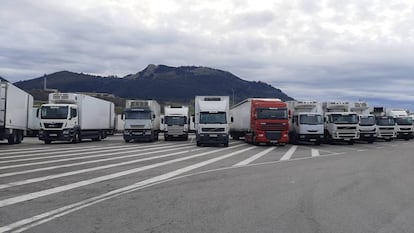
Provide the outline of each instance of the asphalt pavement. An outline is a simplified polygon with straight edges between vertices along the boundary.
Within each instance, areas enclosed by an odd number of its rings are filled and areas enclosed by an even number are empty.
[[[328,233],[353,232],[414,232],[414,141],[377,142],[373,144],[360,143],[353,145],[287,145],[283,147],[253,146],[240,141],[231,141],[229,147],[197,147],[194,141],[160,141],[152,143],[124,143],[120,136],[113,136],[99,142],[86,142],[78,144],[63,143],[43,144],[35,138],[26,138],[21,145],[0,144],[0,232],[181,232],[324,232]]]

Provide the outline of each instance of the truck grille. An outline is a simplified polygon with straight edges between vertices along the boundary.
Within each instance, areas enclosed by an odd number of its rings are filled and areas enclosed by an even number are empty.
[[[349,131],[356,130],[357,127],[355,126],[338,126],[337,129],[340,130],[345,130],[343,131],[347,130],[351,130]]]
[[[281,136],[281,132],[279,131],[266,131],[266,138],[269,140],[279,140]]]
[[[225,130],[225,128],[202,128],[202,130],[201,128],[202,132],[224,132]]]
[[[62,128],[63,124],[64,123],[44,123],[45,128]]]
[[[400,128],[401,131],[407,131],[411,132],[412,131],[411,128]]]
[[[168,126],[168,135],[183,135],[184,127],[182,126]]]
[[[131,128],[136,129],[140,129],[144,128],[144,125],[130,125]]]
[[[284,131],[288,130],[288,124],[284,123],[267,123],[263,124],[260,124],[260,129],[263,131]]]

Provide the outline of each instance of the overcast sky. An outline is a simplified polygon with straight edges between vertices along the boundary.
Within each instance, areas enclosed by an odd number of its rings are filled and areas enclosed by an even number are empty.
[[[206,1],[174,0],[74,0],[68,1],[46,0],[0,0],[0,75],[13,82],[37,77],[62,70],[97,74],[122,76],[142,70],[149,64],[163,64],[171,66],[191,65],[212,67],[228,71],[246,80],[260,80],[271,84],[297,99],[328,100],[366,100],[376,105],[382,104],[414,109],[414,27],[414,1],[400,0],[278,0],[262,1],[210,0]]]

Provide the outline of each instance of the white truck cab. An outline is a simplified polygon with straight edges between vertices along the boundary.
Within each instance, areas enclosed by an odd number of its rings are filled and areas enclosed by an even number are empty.
[[[358,115],[358,129],[360,136],[360,140],[365,141],[369,143],[373,143],[376,139],[377,134],[377,130],[375,117],[374,115],[370,113],[370,108],[367,102],[355,102],[351,104],[350,112],[356,112]]]
[[[324,133],[326,142],[331,143],[335,141],[344,141],[349,143],[347,144],[353,144],[355,140],[359,140],[358,122],[359,124],[358,116],[356,112],[349,112],[350,102],[324,102],[323,105],[325,126]]]
[[[408,115],[407,111],[403,109],[389,109],[387,112],[387,116],[393,117],[395,119],[396,127],[397,138],[400,138],[405,140],[409,140],[413,138],[413,121],[412,117]]]

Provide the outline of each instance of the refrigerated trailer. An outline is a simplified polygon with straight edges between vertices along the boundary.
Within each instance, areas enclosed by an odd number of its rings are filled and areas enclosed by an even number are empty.
[[[49,144],[53,141],[70,141],[74,143],[80,142],[84,139],[91,139],[94,141],[98,141],[104,138],[109,134],[112,134],[115,129],[115,107],[113,103],[108,101],[89,96],[84,94],[68,93],[49,93],[49,104],[43,104],[40,109],[40,118],[41,128],[39,132],[39,139]]]
[[[195,96],[195,126],[197,147],[206,144],[222,144],[227,148],[229,141],[229,124],[230,120],[229,109],[229,96]]]
[[[189,124],[188,116],[189,114],[189,108],[186,106],[164,106],[164,115],[161,124],[163,126],[164,138],[167,141],[171,139],[179,139],[188,140]]]
[[[159,135],[160,131],[160,106],[157,101],[153,100],[126,100],[126,107],[124,113],[124,130],[123,137],[125,142],[136,141],[154,141],[158,140]]]
[[[323,142],[324,136],[324,125],[323,118],[322,105],[320,102],[312,101],[287,101],[288,109],[291,113],[289,125],[289,135],[290,141],[293,145],[299,142],[310,142],[319,145]]]
[[[279,99],[259,98],[249,98],[235,105],[230,111],[233,121],[230,125],[230,134],[232,138],[237,140],[243,136],[246,142],[254,144],[274,144],[283,145],[289,142],[288,132],[289,128],[287,104]]]
[[[7,140],[9,144],[17,144],[21,143],[28,129],[29,125],[29,120],[31,116],[32,112],[33,101],[33,97],[29,94],[10,83],[9,82],[0,80],[0,140]]]

